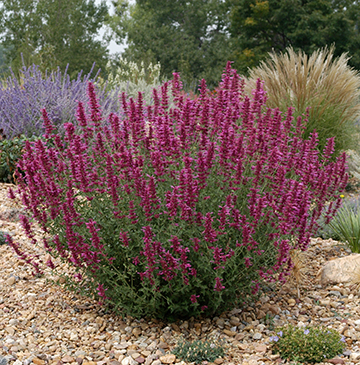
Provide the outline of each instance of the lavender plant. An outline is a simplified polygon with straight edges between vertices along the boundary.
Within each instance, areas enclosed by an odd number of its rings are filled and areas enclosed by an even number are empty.
[[[60,71],[42,74],[38,66],[34,65],[28,68],[24,67],[20,70],[20,81],[11,70],[11,76],[4,80],[0,89],[0,127],[9,138],[19,135],[24,135],[28,137],[35,135],[40,137],[44,132],[41,115],[41,109],[46,108],[49,116],[55,125],[59,127],[67,122],[75,122],[75,113],[77,105],[77,100],[85,100],[88,80],[96,81],[98,74],[91,80],[92,69],[89,74],[83,77],[80,71],[76,80],[71,80],[65,69],[64,75]],[[102,104],[104,116],[108,116],[111,112],[115,112],[120,106],[117,98],[105,91],[98,89],[98,96]]]
[[[243,83],[229,61],[217,93],[212,96],[202,79],[200,95],[195,101],[182,95],[179,75],[175,73],[171,86],[175,107],[169,109],[168,82],[162,85],[160,94],[154,88],[152,105],[144,106],[141,92],[136,101],[121,95],[123,120],[111,113],[105,125],[92,82],[88,87],[91,115],[86,115],[82,101],[78,103],[77,120],[81,130],[76,130],[74,123],[65,123],[65,136],[59,135],[44,109],[43,114],[45,132],[44,139],[26,143],[25,151],[19,165],[25,176],[19,176],[19,186],[16,191],[10,190],[10,198],[19,196],[32,218],[43,230],[42,242],[46,251],[72,265],[75,271],[71,286],[75,290],[82,288],[119,312],[137,317],[144,316],[175,318],[214,314],[243,303],[247,295],[255,294],[264,280],[284,282],[292,266],[290,249],[306,250],[326,201],[332,201],[329,219],[341,203],[338,197],[346,185],[345,153],[333,161],[334,139],[330,139],[322,155],[318,154],[316,132],[307,140],[301,139],[304,127],[300,118],[294,123],[291,108],[284,119],[277,109],[263,112],[266,98],[259,80],[252,99],[243,96]],[[36,273],[42,273],[42,258],[29,255],[10,237],[6,239],[20,257],[33,265]],[[31,242],[38,245],[31,219],[21,216],[22,225]],[[52,259],[45,262],[50,268],[57,269]]]

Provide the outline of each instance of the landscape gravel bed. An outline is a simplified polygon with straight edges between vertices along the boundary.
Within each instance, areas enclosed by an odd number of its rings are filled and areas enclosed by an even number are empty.
[[[16,255],[8,245],[0,245],[0,365],[30,365],[60,364],[81,365],[156,365],[177,363],[183,365],[188,364],[170,353],[180,338],[188,340],[205,339],[212,341],[221,341],[226,351],[225,356],[214,361],[217,365],[243,364],[247,365],[278,364],[286,362],[271,352],[270,338],[277,327],[290,323],[299,326],[310,324],[314,326],[323,325],[335,329],[345,336],[347,348],[344,354],[330,362],[334,364],[354,364],[360,362],[360,291],[356,282],[322,287],[319,282],[319,270],[326,262],[336,258],[349,255],[349,251],[334,240],[311,239],[310,248],[303,256],[300,268],[302,275],[300,283],[293,278],[285,286],[269,285],[258,300],[245,308],[236,308],[212,319],[193,319],[168,323],[152,319],[148,320],[117,316],[106,312],[96,301],[76,295],[56,285],[54,281],[61,282],[62,278],[48,272],[43,277],[33,277],[31,268],[18,259]],[[7,198],[8,184],[0,184],[0,230],[10,233],[14,240],[28,247],[36,254],[45,255],[41,248],[32,245],[22,232],[18,217],[22,210],[21,204],[17,204]],[[70,268],[58,262],[59,272],[66,272]],[[354,280],[358,277],[360,282],[360,273],[354,273]],[[203,365],[212,363],[204,361]]]

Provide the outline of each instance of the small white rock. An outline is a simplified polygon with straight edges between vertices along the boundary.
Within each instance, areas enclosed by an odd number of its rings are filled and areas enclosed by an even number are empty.
[[[253,339],[256,340],[260,340],[262,338],[262,334],[260,333],[256,333],[253,335]]]
[[[131,356],[127,356],[129,357],[125,357],[121,362],[122,365],[138,365],[138,362],[134,360]]]

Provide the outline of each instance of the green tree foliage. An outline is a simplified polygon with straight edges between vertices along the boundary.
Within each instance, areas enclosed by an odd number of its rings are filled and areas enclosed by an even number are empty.
[[[216,85],[220,79],[222,71],[229,57],[228,36],[226,29],[228,22],[228,8],[225,0],[137,0],[135,5],[130,5],[127,0],[113,0],[115,11],[114,16],[110,17],[108,22],[118,43],[122,44],[127,36],[128,47],[123,56],[129,60],[136,62],[145,61],[145,63],[161,64],[162,77],[171,78],[174,71],[180,72],[186,88],[189,89],[195,86],[199,79],[205,78],[210,85]]]
[[[3,0],[0,4],[0,33],[2,37],[3,45],[6,49],[6,57],[13,68],[17,69],[22,66],[23,60],[26,66],[34,63],[41,65],[42,69],[53,69],[59,66],[63,70],[69,64],[68,72],[72,77],[80,71],[89,72],[94,62],[100,67],[104,68],[107,60],[107,52],[105,44],[95,38],[103,24],[108,13],[107,7],[104,1],[99,5],[95,4],[95,0]]]
[[[231,7],[230,20],[231,24],[229,29],[231,36],[232,57],[235,61],[235,67],[245,73],[248,67],[256,66],[270,51],[283,52],[287,47],[292,46],[295,51],[302,50],[308,54],[328,45],[335,45],[335,56],[339,56],[346,51],[352,57],[349,64],[360,70],[360,38],[358,30],[360,15],[359,1],[335,0],[228,0]]]

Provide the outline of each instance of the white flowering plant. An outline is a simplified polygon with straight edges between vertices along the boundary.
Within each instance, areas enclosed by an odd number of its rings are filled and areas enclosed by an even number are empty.
[[[276,335],[270,337],[270,341],[272,344],[272,349],[273,353],[278,353],[283,360],[296,361],[306,363],[319,363],[332,358],[343,353],[345,349],[345,338],[333,329],[329,329],[325,327],[301,327],[301,328],[290,325],[280,328],[276,331]]]

